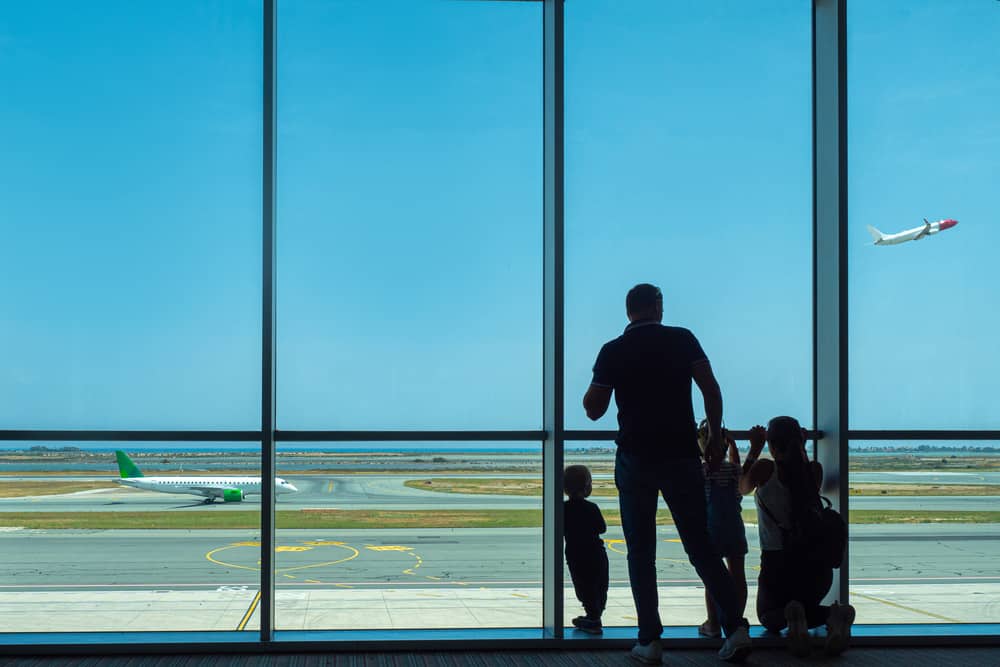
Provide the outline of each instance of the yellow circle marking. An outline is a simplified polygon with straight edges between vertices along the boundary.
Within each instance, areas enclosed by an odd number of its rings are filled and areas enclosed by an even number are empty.
[[[221,566],[254,571],[259,571],[259,567],[242,565],[219,560],[215,556],[221,552],[239,548],[255,546],[259,547],[260,542],[238,542],[212,550],[205,554],[206,559]],[[313,568],[330,566],[346,562],[358,557],[360,553],[358,549],[342,543],[336,544],[332,543],[328,545],[351,551],[350,555],[340,559],[299,566],[275,569],[275,574]],[[309,551],[313,546],[299,547],[295,546],[277,546],[276,552],[288,551],[293,552]],[[259,559],[256,564],[260,565]]]

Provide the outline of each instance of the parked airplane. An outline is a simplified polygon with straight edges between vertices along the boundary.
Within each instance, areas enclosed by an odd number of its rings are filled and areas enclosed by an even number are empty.
[[[874,240],[874,245],[890,245],[919,240],[925,236],[932,235],[958,225],[958,221],[953,219],[945,219],[935,222],[929,222],[925,217],[923,226],[907,230],[893,234],[884,234],[869,224],[867,228]]]
[[[124,451],[116,450],[116,457],[120,473],[119,484],[144,490],[180,494],[192,494],[205,497],[205,503],[213,503],[217,498],[225,502],[240,502],[248,495],[261,493],[261,477],[200,476],[194,477],[176,477],[172,476],[146,477]],[[293,493],[299,491],[294,485],[280,478],[275,477],[275,494]]]

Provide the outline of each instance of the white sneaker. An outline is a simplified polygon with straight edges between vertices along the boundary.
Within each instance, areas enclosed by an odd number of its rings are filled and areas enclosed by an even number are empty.
[[[747,626],[741,625],[727,637],[724,642],[718,653],[719,658],[728,662],[742,662],[750,655],[752,648]]]
[[[662,645],[659,639],[651,641],[648,645],[643,645],[637,642],[631,650],[629,657],[634,660],[643,664],[656,665],[662,664]]]
[[[848,646],[851,635],[851,628],[856,617],[855,608],[849,604],[841,606],[838,602],[834,602],[830,609],[827,624],[827,638],[825,646],[826,654],[832,656],[840,655]]]

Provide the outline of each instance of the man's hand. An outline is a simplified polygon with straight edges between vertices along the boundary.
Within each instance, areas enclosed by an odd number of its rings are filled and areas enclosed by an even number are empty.
[[[708,464],[709,470],[713,472],[719,469],[725,457],[724,441],[721,432],[713,432],[710,427],[709,441],[706,446],[705,453],[705,459]]]

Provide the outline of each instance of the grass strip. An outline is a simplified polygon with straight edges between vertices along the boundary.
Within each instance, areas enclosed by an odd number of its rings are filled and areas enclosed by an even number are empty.
[[[368,510],[278,510],[275,515],[278,529],[381,529],[404,528],[540,528],[542,524],[542,510],[442,510],[438,511]],[[86,512],[64,513],[38,512],[0,512],[0,526],[33,529],[175,529],[196,530],[259,529],[260,516],[258,511],[217,511],[207,508],[203,510],[175,512]],[[851,524],[936,524],[951,523],[984,524],[1000,523],[1000,511],[955,511],[855,510],[850,513]],[[604,512],[606,522],[612,526],[620,526],[620,514],[616,509]],[[662,507],[657,514],[657,525],[672,525],[671,515]],[[750,523],[756,522],[755,511],[746,509],[743,518]]]
[[[16,481],[14,482],[0,482],[0,498],[53,495],[73,493],[91,490],[115,487],[120,486],[113,482],[72,482],[50,481]]]
[[[404,481],[404,485],[410,488],[441,493],[529,496],[542,496],[542,483],[541,479],[519,478],[428,478]],[[964,485],[895,483],[855,483],[850,486],[850,495],[865,496],[1000,496],[1000,485]],[[617,492],[613,479],[598,479],[593,481],[593,497],[617,497]]]

